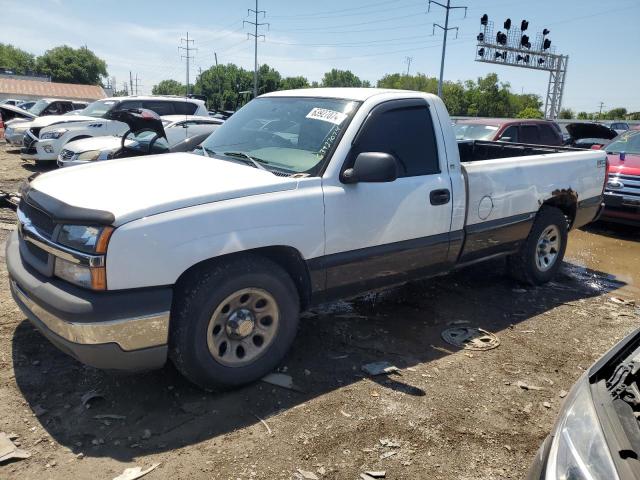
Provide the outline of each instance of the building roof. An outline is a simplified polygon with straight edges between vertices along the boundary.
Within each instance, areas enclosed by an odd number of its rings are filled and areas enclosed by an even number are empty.
[[[41,81],[17,79],[4,77],[0,77],[0,93],[12,95],[26,95],[42,97],[52,97],[69,99],[90,100],[95,100],[107,97],[101,86],[60,83]]]

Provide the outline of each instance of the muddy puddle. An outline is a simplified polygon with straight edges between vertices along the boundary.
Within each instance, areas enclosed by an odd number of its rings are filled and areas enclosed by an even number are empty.
[[[640,299],[640,228],[622,225],[602,223],[597,223],[583,230],[578,230],[571,232],[565,259],[567,263],[565,273],[578,278],[591,288],[598,290],[607,291],[613,289],[619,294],[626,297]]]

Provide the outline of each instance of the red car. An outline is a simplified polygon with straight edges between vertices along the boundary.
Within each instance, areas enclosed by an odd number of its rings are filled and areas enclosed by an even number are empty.
[[[608,155],[609,173],[608,181],[605,190],[605,207],[601,219],[636,225],[640,225],[640,130],[630,130],[617,137],[605,147]]]
[[[457,140],[475,140],[502,141],[528,144],[558,146],[564,145],[561,129],[556,122],[544,120],[522,119],[478,118],[476,119],[461,119],[456,122],[454,129]]]

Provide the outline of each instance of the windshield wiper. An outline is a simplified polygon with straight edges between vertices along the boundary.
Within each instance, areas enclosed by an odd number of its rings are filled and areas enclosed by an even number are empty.
[[[268,163],[258,158],[251,156],[244,152],[224,152],[224,155],[232,157],[236,157],[241,158],[245,160],[250,164],[256,168],[268,171],[261,163]]]
[[[210,157],[210,155],[215,155],[216,153],[216,152],[202,145],[198,145],[194,148],[197,149],[201,149],[205,157]]]

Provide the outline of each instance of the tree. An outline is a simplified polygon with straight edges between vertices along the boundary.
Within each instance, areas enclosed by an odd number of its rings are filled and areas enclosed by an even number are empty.
[[[538,109],[531,107],[527,107],[521,111],[517,114],[517,118],[528,119],[542,119],[543,117],[543,113]]]
[[[152,94],[157,95],[186,95],[186,86],[175,80],[169,79],[171,80],[163,80],[156,85],[153,86],[152,90]]]
[[[308,80],[302,76],[298,76],[294,77],[286,77],[282,80],[281,87],[284,90],[295,89],[308,88],[309,84]]]
[[[213,66],[202,72],[194,86],[194,93],[200,94],[206,96],[209,102],[209,106],[215,109],[234,110],[240,106],[249,95],[241,92],[253,92],[253,73],[241,68],[234,64],[230,63],[225,65]]]
[[[626,117],[627,113],[627,109],[622,107],[618,107],[608,111],[604,116],[604,118],[612,120],[624,119]]]
[[[325,73],[321,85],[323,87],[363,87],[363,81],[349,70],[339,70],[334,68],[330,71]]]
[[[36,66],[38,72],[50,76],[53,81],[78,84],[84,84],[97,85],[101,83],[101,78],[107,75],[106,65],[105,61],[99,58],[90,50],[86,48],[73,49],[67,45],[53,48],[37,59]]]
[[[0,43],[0,67],[8,69],[16,74],[23,75],[31,73],[35,70],[35,56],[25,51],[4,43]]]
[[[560,119],[573,119],[575,115],[575,113],[572,109],[568,108],[564,108],[566,109],[561,109],[558,115]]]
[[[588,119],[589,118],[589,114],[586,112],[582,111],[577,114],[577,119],[584,120]]]

